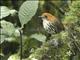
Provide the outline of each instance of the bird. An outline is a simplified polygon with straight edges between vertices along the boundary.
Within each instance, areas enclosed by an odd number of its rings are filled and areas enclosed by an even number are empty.
[[[38,17],[40,17],[42,21],[43,27],[47,33],[51,34],[55,34],[60,32],[65,29],[64,28],[64,27],[61,21],[55,16],[50,13],[46,12],[44,14],[43,12],[41,16]]]

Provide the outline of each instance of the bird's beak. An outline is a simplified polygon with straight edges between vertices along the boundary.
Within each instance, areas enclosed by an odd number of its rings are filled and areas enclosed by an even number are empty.
[[[43,16],[38,16],[39,18],[43,18]]]

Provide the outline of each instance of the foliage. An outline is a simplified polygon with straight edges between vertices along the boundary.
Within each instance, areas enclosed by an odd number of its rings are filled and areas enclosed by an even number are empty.
[[[46,40],[46,36],[41,34],[33,34],[32,33],[31,38],[34,38],[42,42],[45,42]]]
[[[1,12],[0,19],[1,19],[5,17],[10,15],[11,14],[12,15],[18,12],[14,9],[10,10],[8,7],[4,6],[0,6]]]
[[[38,6],[38,1],[28,1],[24,2],[20,8],[19,12],[19,16],[20,20],[22,26],[25,24],[33,17],[37,10]]]
[[[15,2],[11,0],[6,3],[7,2],[3,1],[1,3],[2,5],[0,6],[1,10],[0,23],[0,41],[0,55],[2,59],[3,60],[20,60],[22,57],[22,60],[79,60],[80,58],[80,1],[71,1],[73,0],[67,1],[61,1],[63,0],[55,1],[44,1],[46,0],[41,1],[41,0],[30,1],[26,0],[28,1],[23,0],[19,1],[14,1],[17,2],[17,7],[13,7],[16,6],[16,3],[12,3]],[[48,36],[46,36],[50,34],[47,34],[42,27],[41,21],[39,20],[38,16],[42,14],[43,12],[47,12],[46,11],[51,13],[59,18],[63,24],[65,28],[65,30],[59,33],[55,34],[54,34],[50,37]],[[15,23],[18,22],[17,24]]]
[[[19,56],[16,54],[15,54],[11,56],[7,59],[10,60],[20,60],[20,56]]]
[[[1,34],[0,32],[1,37],[2,37],[4,38],[0,38],[2,39],[0,40],[4,42],[4,40],[10,41],[14,41],[16,39],[13,37],[19,37],[20,35],[19,30],[16,32],[17,29],[13,26],[13,24],[4,20],[0,21],[2,29],[1,27]],[[1,43],[2,43],[3,42],[1,42]]]

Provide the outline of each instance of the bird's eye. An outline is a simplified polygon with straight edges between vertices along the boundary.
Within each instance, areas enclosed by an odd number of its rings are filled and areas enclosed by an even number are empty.
[[[47,18],[46,14],[45,17],[46,18]]]

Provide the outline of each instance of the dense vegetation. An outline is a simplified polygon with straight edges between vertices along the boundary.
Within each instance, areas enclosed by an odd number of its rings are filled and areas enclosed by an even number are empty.
[[[0,12],[1,10],[0,19],[0,42],[0,59],[3,60],[35,60],[80,60],[80,1],[76,0],[72,1],[74,0],[57,0],[39,0],[22,0],[18,1],[20,0],[1,0],[0,5]],[[48,12],[58,17],[61,21],[65,28],[66,29],[60,32],[61,33],[54,34],[50,37],[48,36],[49,34],[43,29],[42,22],[38,17],[39,16],[44,12]]]

